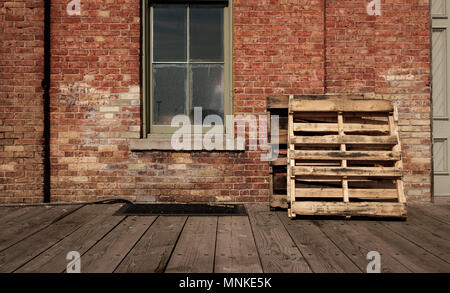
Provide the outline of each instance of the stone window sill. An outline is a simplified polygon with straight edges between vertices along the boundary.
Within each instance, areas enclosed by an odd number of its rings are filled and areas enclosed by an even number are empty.
[[[150,135],[146,138],[140,139],[135,139],[129,140],[129,143],[131,151],[178,151],[182,152],[191,151],[198,151],[221,152],[241,152],[246,150],[244,149],[237,149],[236,145],[237,145],[236,139],[233,139],[232,144],[235,148],[230,150],[226,149],[227,141],[226,136],[223,136],[223,148],[218,150],[218,149],[209,150],[204,147],[202,143],[202,148],[194,148],[194,140],[195,136],[191,137],[191,150],[176,150],[172,148],[171,141],[171,135]]]

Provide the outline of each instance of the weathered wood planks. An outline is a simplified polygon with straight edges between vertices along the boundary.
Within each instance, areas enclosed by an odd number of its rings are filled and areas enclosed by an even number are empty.
[[[214,270],[214,260],[216,241],[217,222],[219,218],[210,216],[200,217],[189,217],[181,234],[171,258],[167,266],[166,271],[168,273],[212,273]]]
[[[0,272],[13,272],[29,261],[43,252],[65,237],[72,233],[86,222],[95,217],[97,212],[98,207],[89,205],[81,208],[57,221],[58,217],[53,218],[51,222],[52,224],[20,241],[12,246],[0,252]]]
[[[388,101],[383,100],[341,99],[326,98],[314,99],[290,96],[288,114],[288,138],[287,186],[289,206],[288,213],[291,218],[300,215],[340,215],[348,217],[354,215],[363,216],[406,217],[405,198],[403,192],[401,153],[400,142],[395,118],[396,108]],[[361,184],[367,182],[367,187]]]
[[[248,204],[246,207],[249,213],[250,223],[251,223],[262,266],[265,273],[304,273],[311,272],[311,270],[301,253],[295,245],[275,212],[269,213],[266,205],[256,204]]]
[[[218,222],[215,261],[214,273],[263,273],[262,268],[258,253],[252,233],[251,226],[248,217],[238,216],[227,216],[223,217],[219,217]]]
[[[188,218],[184,216],[179,217],[175,216],[170,216],[162,217],[160,216],[145,233],[135,246],[128,254],[115,271],[119,273],[162,273],[165,269],[180,234]]]
[[[314,273],[360,273],[362,270],[357,267],[341,250],[341,249],[332,242],[311,220],[290,220],[285,213],[277,212],[277,214],[280,219],[311,268]]]
[[[378,217],[406,217],[406,209],[405,205],[401,203],[381,202],[341,202],[297,201],[292,203],[291,204],[291,208],[294,213],[300,215],[310,215],[333,216],[355,216]]]
[[[104,237],[102,241],[98,243],[82,256],[82,260],[81,269],[82,273],[111,273],[115,270],[145,232],[155,220],[157,216],[145,216],[141,217],[137,216],[129,216],[123,221],[113,230]]]
[[[56,244],[27,263],[15,272],[22,273],[60,273],[65,271],[68,262],[66,258],[68,252],[73,251],[77,251],[82,255],[90,249],[118,224],[120,222],[124,219],[124,216],[112,216],[123,204],[114,204],[99,208],[95,217],[90,220],[86,220],[85,224]]]

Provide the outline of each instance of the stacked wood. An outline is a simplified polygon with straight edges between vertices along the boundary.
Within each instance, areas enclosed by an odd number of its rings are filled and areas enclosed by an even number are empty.
[[[288,139],[287,186],[289,216],[305,215],[369,216],[390,217],[406,217],[405,199],[403,191],[401,149],[397,126],[397,110],[389,101],[334,97],[296,97],[290,95],[288,117]]]

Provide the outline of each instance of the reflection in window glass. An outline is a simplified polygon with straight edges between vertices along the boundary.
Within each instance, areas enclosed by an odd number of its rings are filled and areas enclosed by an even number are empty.
[[[214,114],[220,116],[223,121],[224,113],[224,66],[221,64],[192,64],[190,72],[191,113],[191,118],[195,107],[202,107],[202,113],[203,115],[202,120],[208,115]]]

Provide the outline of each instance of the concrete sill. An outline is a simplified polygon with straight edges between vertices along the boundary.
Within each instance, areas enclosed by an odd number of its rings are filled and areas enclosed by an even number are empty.
[[[195,136],[191,136],[191,149],[183,150],[176,150],[172,148],[170,135],[150,135],[149,137],[141,139],[133,139],[129,140],[129,143],[131,151],[162,151],[187,152],[198,151],[221,152],[240,152],[245,151],[245,147],[242,149],[237,149],[235,148],[230,150],[226,149],[227,143],[227,139],[224,135],[223,140],[223,145],[222,149],[216,149],[210,150],[205,148],[202,143],[202,148],[194,148],[194,140]],[[237,146],[236,139],[235,139],[231,142],[233,146]]]

